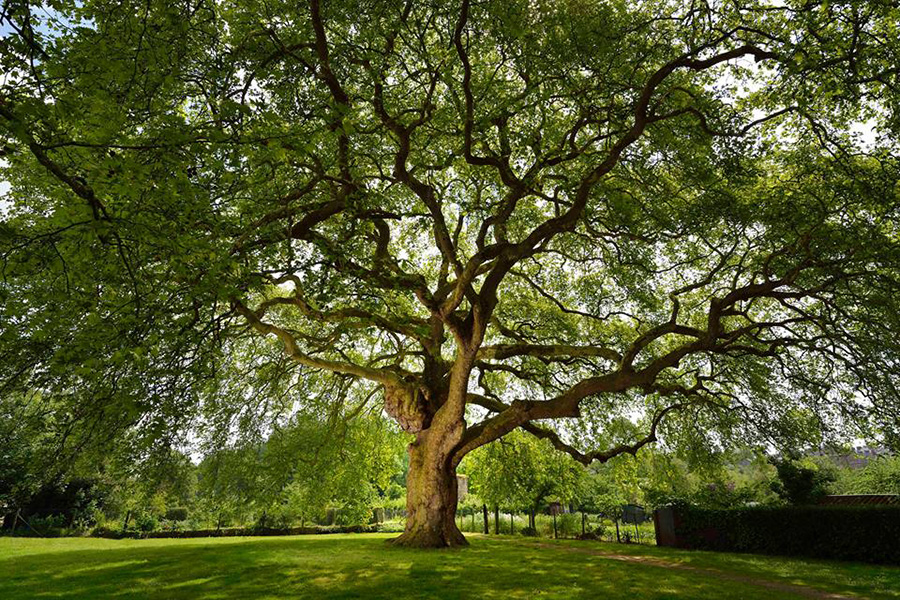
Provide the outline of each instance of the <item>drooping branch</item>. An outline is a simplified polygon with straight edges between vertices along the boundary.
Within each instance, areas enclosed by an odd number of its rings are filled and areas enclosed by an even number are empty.
[[[377,382],[386,386],[405,387],[404,383],[398,375],[396,371],[366,367],[348,362],[336,361],[315,357],[303,352],[294,336],[285,329],[262,320],[257,312],[252,310],[237,298],[232,298],[232,304],[236,311],[245,318],[251,327],[260,333],[266,335],[273,335],[281,341],[285,349],[285,353],[298,363],[311,368],[350,375]]]
[[[622,362],[622,356],[613,349],[592,346],[522,344],[502,344],[500,345],[487,345],[480,348],[477,353],[477,358],[484,360],[501,360],[516,356],[528,356],[540,358],[563,357],[573,358],[584,357],[597,357],[605,359],[614,363]]]
[[[689,402],[674,403],[656,412],[651,420],[648,433],[644,436],[630,443],[621,443],[607,449],[583,452],[563,440],[556,431],[527,420],[520,424],[520,428],[540,439],[546,439],[558,450],[564,452],[582,464],[588,465],[595,461],[602,463],[622,454],[628,454],[635,455],[641,448],[658,440],[657,434],[659,426],[667,414],[681,410],[691,405]],[[507,410],[509,406],[492,398],[476,394],[469,394],[469,402],[497,413]]]
[[[423,342],[429,331],[429,325],[426,321],[412,317],[407,318],[405,323],[373,312],[354,307],[349,307],[327,311],[316,308],[307,301],[302,291],[302,283],[296,275],[289,274],[271,281],[276,285],[290,281],[294,287],[294,294],[289,297],[276,297],[268,298],[260,303],[255,312],[258,317],[262,318],[271,306],[285,305],[297,308],[302,315],[311,320],[317,322],[345,323],[354,321],[358,321],[362,326],[374,326],[384,331],[393,332]]]
[[[672,320],[652,328],[637,337],[612,371],[583,379],[559,395],[544,401],[518,400],[506,405],[492,399],[471,395],[469,399],[497,413],[467,430],[456,450],[457,461],[472,450],[532,421],[580,416],[580,403],[588,397],[606,393],[619,393],[636,388],[649,392],[692,394],[699,390],[659,384],[659,378],[665,371],[677,367],[686,357],[695,355],[741,353],[765,358],[776,356],[779,350],[804,343],[797,337],[782,337],[761,341],[757,337],[761,331],[776,330],[790,325],[809,322],[808,318],[796,317],[780,320],[758,321],[751,325],[728,330],[723,325],[723,318],[743,314],[735,308],[739,303],[755,299],[785,300],[809,298],[854,275],[852,271],[838,275],[832,274],[817,285],[804,288],[792,287],[799,276],[816,265],[805,249],[806,236],[800,236],[801,259],[781,277],[751,282],[734,288],[721,296],[711,298],[708,303],[705,329],[682,326],[676,320],[679,311],[673,311]],[[673,334],[690,338],[688,342],[682,343],[654,358],[639,368],[635,368],[635,358],[654,341]],[[643,445],[654,441],[656,433],[654,426]],[[609,451],[620,453],[629,451],[629,445]],[[528,354],[511,350],[512,355]],[[600,452],[595,455],[602,458],[605,454]],[[530,346],[522,344],[523,350]]]

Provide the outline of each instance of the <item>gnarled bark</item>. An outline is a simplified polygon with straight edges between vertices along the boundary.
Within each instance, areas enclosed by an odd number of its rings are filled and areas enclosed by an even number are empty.
[[[391,542],[396,545],[421,548],[438,548],[464,546],[467,542],[455,523],[458,494],[456,471],[449,452],[445,450],[446,436],[427,430],[420,433],[408,449],[410,461],[407,479],[407,517],[405,532]]]

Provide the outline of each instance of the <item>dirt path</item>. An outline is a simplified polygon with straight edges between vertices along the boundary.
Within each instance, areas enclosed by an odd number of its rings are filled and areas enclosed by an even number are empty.
[[[612,560],[636,563],[670,569],[692,572],[716,578],[765,588],[774,591],[794,594],[810,598],[825,600],[860,600],[861,596],[847,596],[805,586],[762,579],[750,576],[733,573],[711,568],[698,567],[652,557],[618,554],[593,548],[581,548],[562,545],[543,543],[528,544],[542,548],[562,550],[572,552],[593,555]]]

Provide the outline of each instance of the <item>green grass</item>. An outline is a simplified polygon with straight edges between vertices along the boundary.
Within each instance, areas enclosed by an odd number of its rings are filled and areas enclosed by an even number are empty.
[[[668,549],[570,541],[528,540],[523,538],[471,536],[470,548],[440,551],[415,551],[388,546],[384,541],[390,534],[352,535],[297,536],[293,537],[133,540],[0,538],[0,598],[287,598],[389,598],[399,600],[418,598],[800,598],[795,590],[807,590],[807,598],[826,592],[870,598],[900,598],[900,568],[743,555],[673,551]],[[765,582],[803,586],[790,590],[765,587]]]

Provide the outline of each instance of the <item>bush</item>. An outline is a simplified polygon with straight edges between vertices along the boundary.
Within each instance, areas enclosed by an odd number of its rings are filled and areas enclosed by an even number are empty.
[[[780,555],[791,555],[881,563],[900,564],[900,507],[888,506],[817,506],[772,508],[760,507],[726,510],[711,510],[682,506],[675,508],[675,531],[678,547],[723,551],[747,552]]]
[[[564,513],[557,516],[557,531],[559,537],[573,537],[581,532],[581,516],[571,513]]]
[[[592,529],[588,529],[584,534],[579,534],[576,539],[583,540],[593,540],[602,541],[607,533],[607,529],[602,523]]]
[[[166,512],[165,519],[169,521],[186,521],[188,518],[188,509],[184,507],[177,507],[175,508],[169,508]]]
[[[772,460],[777,472],[778,480],[772,484],[773,491],[786,502],[797,505],[805,505],[814,504],[822,497],[828,493],[828,486],[835,481],[834,473],[811,466],[806,465],[794,460]]]
[[[30,536],[37,535],[44,537],[57,537],[61,535],[66,524],[67,519],[65,515],[59,514],[54,514],[43,517],[39,516],[32,517],[27,520],[30,527],[24,527],[19,523],[21,529],[17,532]]]
[[[31,522],[35,519],[53,519],[53,528],[64,527],[91,527],[94,523],[95,517],[105,498],[105,494],[95,480],[75,478],[69,481],[45,484],[26,500],[22,506],[21,515]]]
[[[134,521],[136,529],[143,532],[150,532],[156,530],[158,526],[158,522],[155,516],[147,512],[142,512],[135,515]]]
[[[522,528],[520,532],[522,536],[531,537],[536,537],[539,535],[537,530],[534,528],[529,526],[525,526],[527,527]]]

